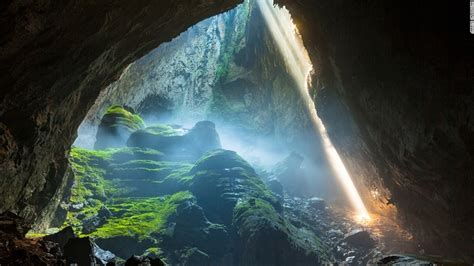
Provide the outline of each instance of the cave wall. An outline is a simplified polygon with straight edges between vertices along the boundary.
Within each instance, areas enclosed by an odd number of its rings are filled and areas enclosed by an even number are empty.
[[[204,1],[196,0],[150,1],[146,0],[136,1],[19,1],[11,0],[0,3],[0,66],[1,70],[0,83],[1,104],[0,109],[0,196],[0,212],[11,210],[33,222],[43,209],[55,209],[47,207],[49,200],[60,190],[66,170],[68,150],[74,140],[77,128],[101,90],[114,81],[126,66],[162,43],[169,40],[199,21],[235,6],[240,1]]]
[[[102,91],[79,128],[76,144],[82,147],[92,147],[99,122],[108,107],[114,103],[129,106],[138,112],[148,121],[158,120],[187,125],[192,125],[199,120],[209,119],[225,127],[232,126],[234,131],[253,136],[275,138],[278,144],[284,146],[293,146],[299,144],[300,148],[308,144],[299,143],[313,133],[310,120],[295,89],[296,85],[286,69],[285,63],[264,22],[260,11],[253,1],[246,1],[234,9],[205,20],[193,26],[169,42],[163,44],[127,67],[118,80]]]
[[[191,127],[197,121],[206,119],[208,109],[213,99],[213,89],[216,85],[219,62],[221,57],[222,46],[228,45],[237,33],[234,25],[245,28],[248,17],[249,4],[247,2],[227,12],[211,17],[194,25],[169,42],[164,43],[146,55],[131,64],[124,70],[119,79],[102,91],[79,128],[77,144],[83,147],[91,147],[94,142],[97,127],[104,113],[110,105],[119,104],[131,107],[149,122],[164,122],[183,123]]]
[[[414,234],[428,254],[437,254],[461,258],[473,253],[474,198],[472,192],[474,185],[473,141],[474,119],[473,91],[474,77],[473,36],[469,34],[468,3],[408,1],[297,1],[277,0],[290,10],[301,33],[316,70],[313,80],[313,88],[318,112],[328,129],[329,134],[355,179],[367,202],[372,202],[372,208],[382,212],[392,203],[396,206],[398,220]],[[381,197],[374,202],[369,196],[369,190],[379,190]]]

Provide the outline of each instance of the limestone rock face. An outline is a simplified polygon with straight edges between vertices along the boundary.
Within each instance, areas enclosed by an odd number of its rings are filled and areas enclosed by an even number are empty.
[[[80,136],[77,142],[87,147],[88,138],[94,138],[101,116],[111,104],[122,104],[132,107],[147,120],[171,121],[177,123],[188,123],[208,119],[245,134],[271,136],[276,138],[280,145],[301,145],[298,140],[303,139],[303,133],[308,131],[311,127],[310,121],[295,90],[294,82],[288,73],[278,49],[266,27],[259,10],[251,0],[232,10],[208,19],[195,25],[170,42],[161,45],[150,53],[132,64],[123,72],[120,78],[101,93],[79,129]]]
[[[117,81],[111,84],[101,93],[89,111],[85,120],[79,129],[81,137],[78,142],[87,143],[86,138],[93,136],[100,122],[101,116],[111,104],[125,104],[132,107],[149,119],[162,119],[181,118],[185,117],[190,121],[202,120],[206,118],[206,113],[212,100],[212,94],[216,79],[217,70],[221,47],[232,30],[226,27],[226,21],[233,20],[233,16],[222,14],[205,20],[190,28],[169,42],[164,43],[145,56],[128,66]],[[235,13],[238,11],[229,11]]]

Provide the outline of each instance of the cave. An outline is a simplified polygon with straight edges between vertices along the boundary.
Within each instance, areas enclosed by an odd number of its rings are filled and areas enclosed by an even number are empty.
[[[474,260],[474,181],[473,36],[469,31],[466,3],[407,1],[218,0],[61,2],[8,0],[1,3],[0,82],[0,265],[318,265],[332,263],[355,264],[472,264]]]

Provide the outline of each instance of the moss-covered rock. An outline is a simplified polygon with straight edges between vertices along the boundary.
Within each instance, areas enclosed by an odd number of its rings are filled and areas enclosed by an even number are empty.
[[[139,115],[134,113],[131,109],[124,107],[115,105],[108,108],[102,119],[97,131],[96,140],[94,147],[96,149],[102,149],[114,147],[120,147],[125,146],[126,141],[133,132],[146,126],[143,120]]]
[[[100,246],[111,251],[120,257],[126,258],[133,254],[154,254],[166,259],[171,264],[192,264],[200,260],[212,265],[243,264],[285,264],[317,263],[320,246],[318,239],[314,234],[295,227],[284,218],[279,198],[268,189],[251,166],[235,152],[226,150],[213,150],[208,152],[193,164],[178,162],[164,161],[162,153],[154,150],[135,148],[127,148],[99,150],[88,150],[74,147],[71,153],[71,165],[75,174],[75,182],[72,188],[67,220],[64,226],[71,225],[77,234],[94,238]]]
[[[172,252],[183,247],[195,247],[201,252],[209,256],[209,260],[218,260],[226,254],[230,252],[231,243],[231,239],[226,226],[219,224],[215,224],[209,221],[204,213],[202,208],[194,202],[190,201],[180,205],[173,217],[170,218],[171,223],[166,235],[163,238],[163,248],[170,252]],[[179,259],[177,256],[175,259]]]
[[[310,232],[305,231],[301,231],[293,226],[266,201],[256,198],[248,198],[247,200],[241,201],[235,206],[233,216],[233,225],[237,231],[238,237],[236,248],[239,255],[236,264],[241,265],[316,265],[320,264],[320,256],[324,257],[324,248],[318,237]]]
[[[272,171],[274,174],[273,178],[277,179],[281,184],[285,192],[292,196],[304,196],[308,197],[311,196],[311,192],[309,184],[311,184],[309,177],[301,166],[304,160],[303,156],[297,153],[292,152],[282,161],[277,163]]]
[[[233,209],[239,199],[250,197],[255,197],[263,199],[279,209],[281,209],[281,205],[275,195],[267,189],[265,185],[257,175],[254,169],[234,151],[222,150],[214,150],[204,155],[195,165],[190,172],[193,176],[192,183],[190,189],[198,200],[198,204],[202,206],[210,219],[226,224],[231,224]]]
[[[158,125],[133,132],[127,142],[128,147],[150,148],[161,151],[165,154],[167,160],[193,161],[197,159],[209,150],[216,149],[221,147],[219,136],[212,121],[200,121],[188,132],[166,125]]]

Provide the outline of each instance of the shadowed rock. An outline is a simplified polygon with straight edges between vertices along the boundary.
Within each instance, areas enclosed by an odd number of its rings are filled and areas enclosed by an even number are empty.
[[[151,129],[147,129],[139,130],[131,135],[126,144],[130,147],[149,148],[161,151],[166,154],[168,159],[189,160],[196,160],[206,152],[213,149],[217,149],[221,147],[219,136],[216,131],[214,123],[210,121],[199,121],[191,130],[182,136],[177,130],[162,128],[161,130]]]
[[[362,230],[354,230],[346,235],[344,239],[345,242],[354,247],[359,248],[370,248],[374,246],[375,244],[375,240],[371,237],[369,232]]]
[[[56,243],[64,250],[64,248],[66,244],[71,238],[75,238],[76,236],[71,226],[67,226],[69,227],[66,227],[60,231],[54,234],[48,235],[43,238],[43,240],[50,241]]]
[[[122,106],[111,106],[103,117],[97,131],[96,140],[94,147],[96,149],[102,149],[114,147],[124,147],[127,140],[133,132],[144,127],[145,126],[143,121],[139,115],[135,114],[133,110]]]

